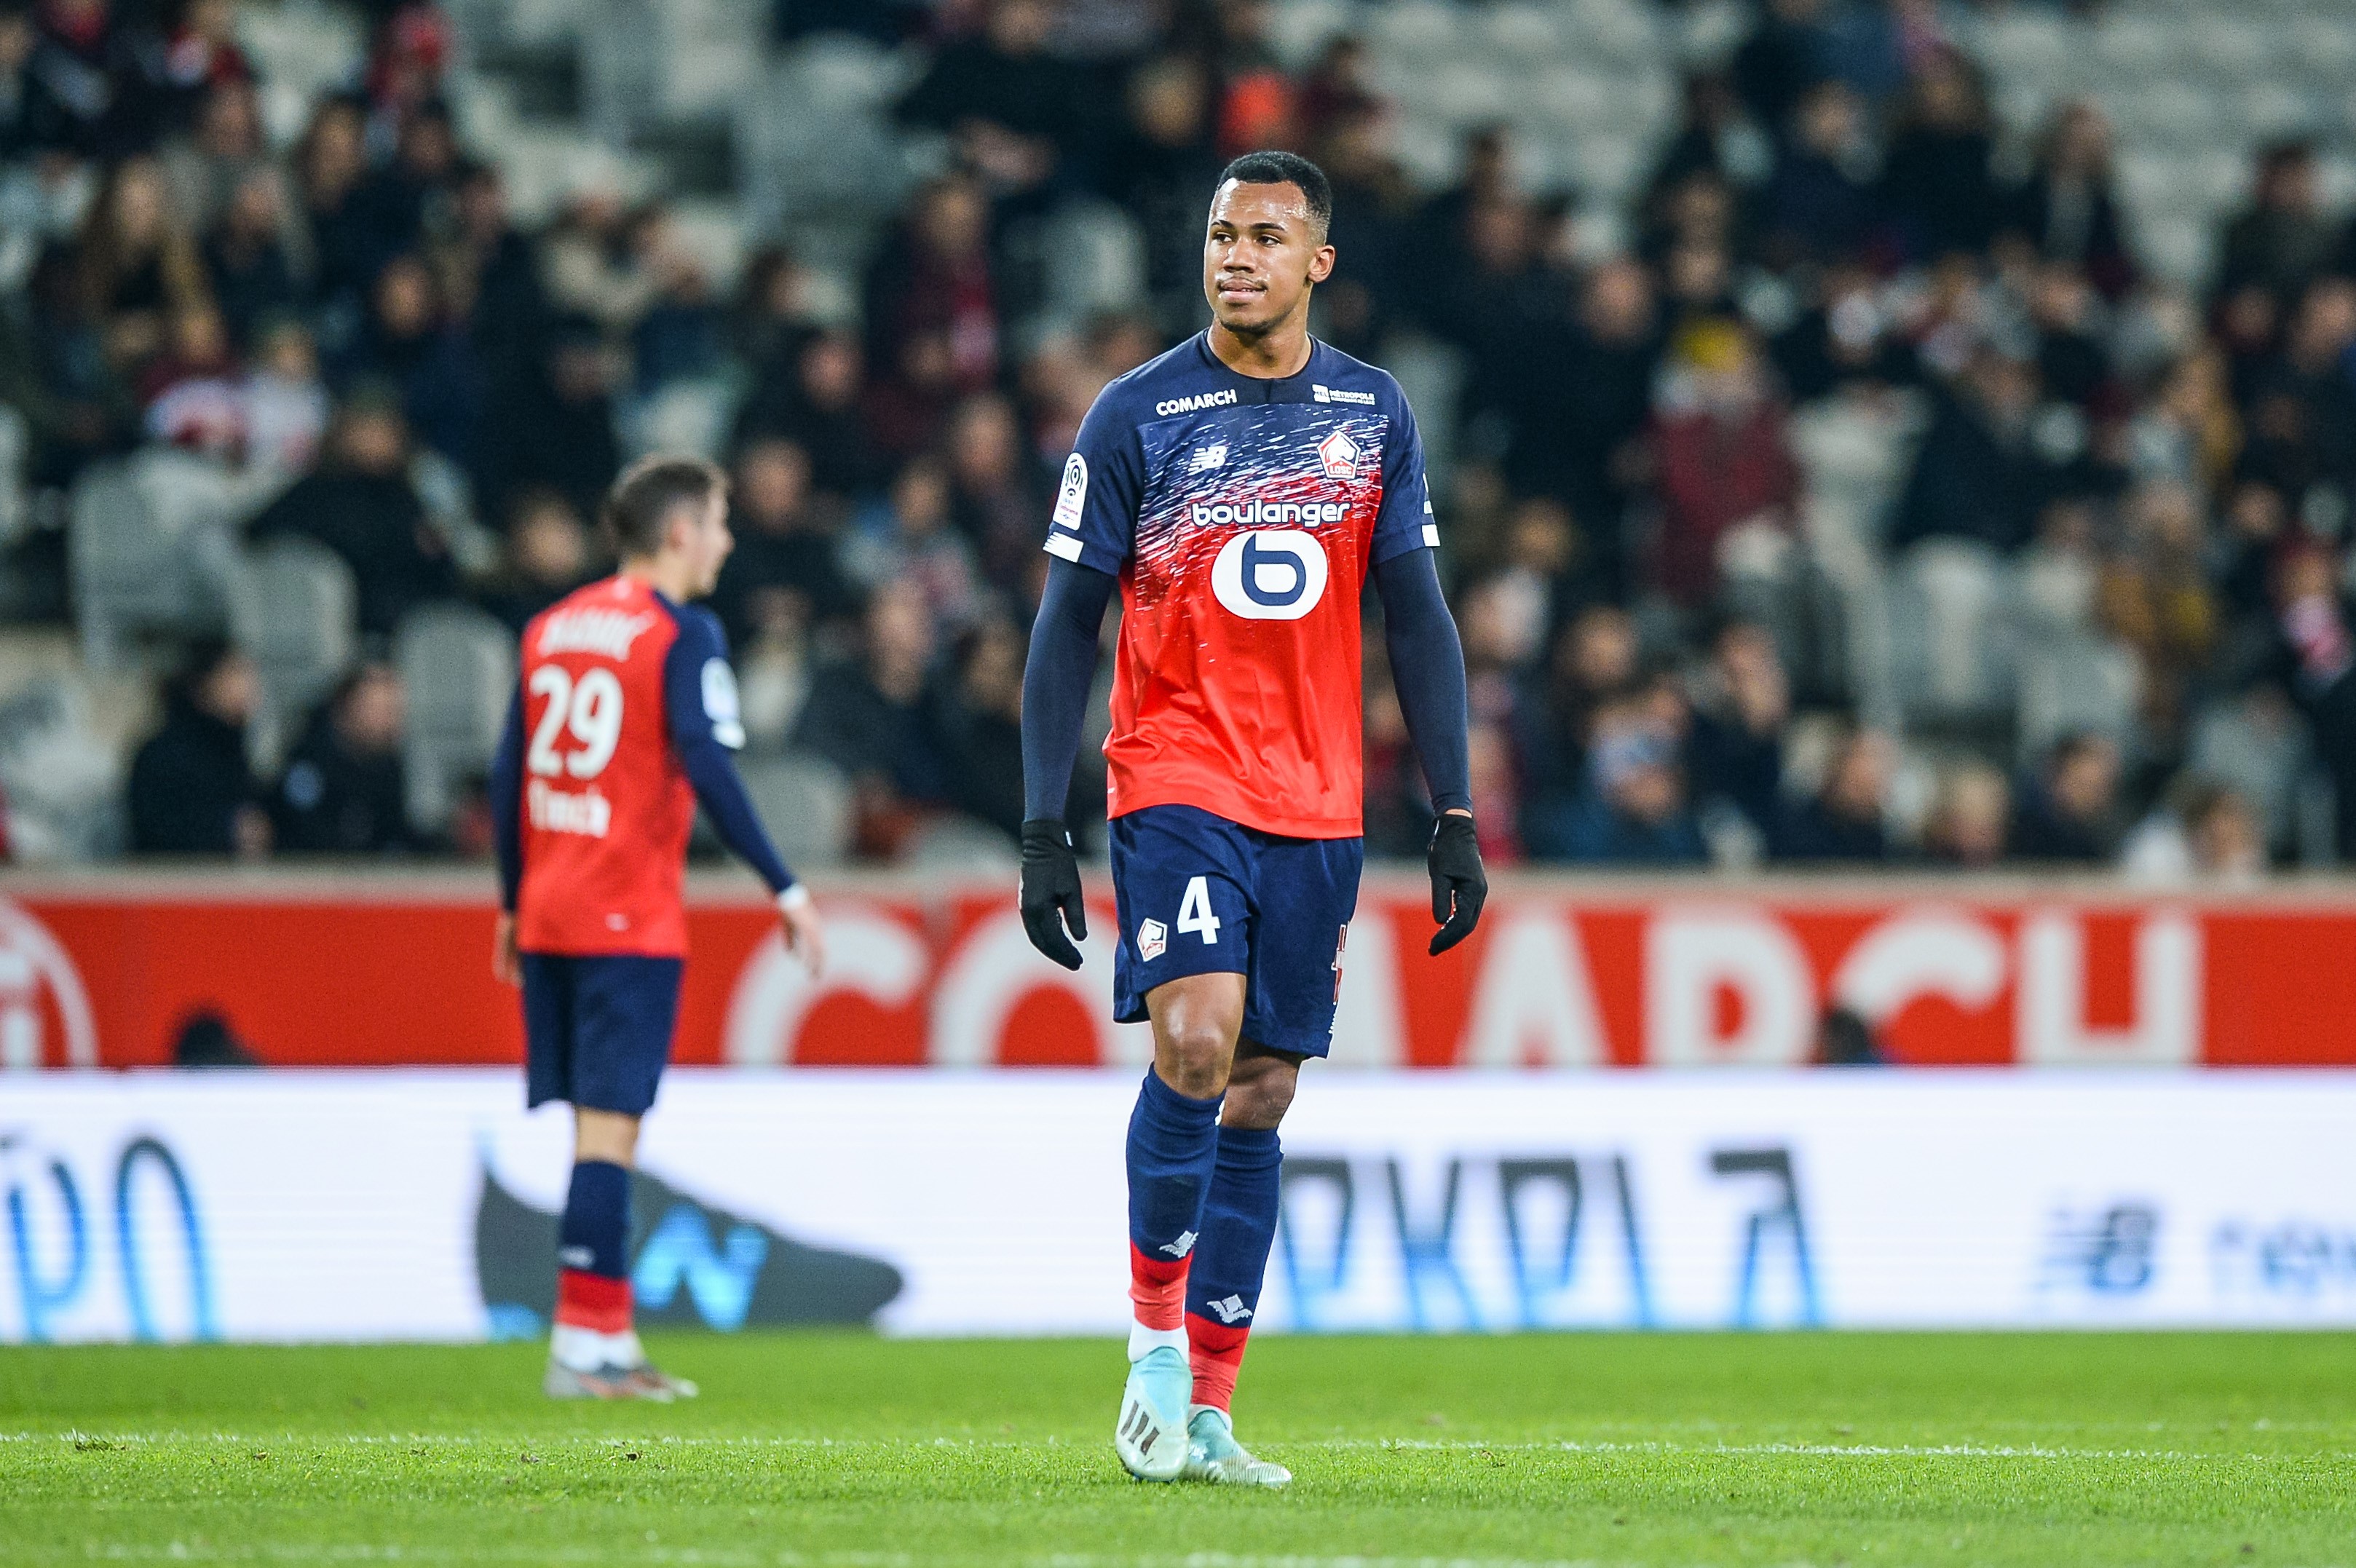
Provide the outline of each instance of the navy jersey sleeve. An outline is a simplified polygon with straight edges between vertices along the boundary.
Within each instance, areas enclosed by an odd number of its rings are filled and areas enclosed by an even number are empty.
[[[678,613],[679,634],[667,656],[664,673],[667,718],[670,741],[700,803],[725,846],[754,869],[774,892],[784,892],[796,880],[774,847],[735,769],[732,754],[744,744],[736,686],[718,619],[701,608],[684,608]]]
[[[1076,449],[1066,461],[1052,515],[1044,549],[1052,555],[1108,575],[1118,575],[1132,551],[1142,490],[1142,455],[1135,422],[1125,410],[1117,385],[1099,395],[1082,423]]]
[[[1384,498],[1372,539],[1370,560],[1376,566],[1412,549],[1438,548],[1439,537],[1430,499],[1422,449],[1416,420],[1404,394],[1394,382],[1385,394],[1391,427],[1384,456]]]
[[[519,684],[514,695],[490,770],[487,787],[493,840],[499,873],[502,910],[515,912],[522,871],[520,809],[522,794],[523,693]]]

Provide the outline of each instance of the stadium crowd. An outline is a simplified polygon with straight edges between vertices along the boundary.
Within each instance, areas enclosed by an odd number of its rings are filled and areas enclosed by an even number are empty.
[[[1933,0],[1766,0],[1726,67],[1695,76],[1635,210],[1609,224],[1574,191],[1526,189],[1509,131],[1472,133],[1455,184],[1420,192],[1400,172],[1363,44],[1339,38],[1304,72],[1280,66],[1260,0],[1089,5],[1039,0],[781,6],[782,32],[846,28],[928,51],[895,114],[953,149],[871,256],[853,328],[812,307],[812,274],[788,248],[759,250],[725,295],[663,205],[587,191],[537,232],[510,220],[492,149],[466,145],[439,92],[451,25],[432,5],[373,0],[367,67],[282,150],[270,145],[233,0],[0,0],[0,396],[25,418],[37,492],[138,443],[168,443],[286,476],[248,535],[306,535],[349,562],[371,654],[332,694],[271,779],[246,762],[255,672],[230,645],[191,648],[129,777],[130,847],[177,854],[484,850],[479,807],[422,844],[402,806],[402,693],[383,641],[415,605],[465,597],[514,625],[605,568],[594,508],[625,454],[616,410],[674,382],[724,378],[740,391],[725,442],[740,543],[716,596],[740,665],[752,747],[823,757],[853,781],[855,854],[889,860],[944,812],[1018,831],[1020,677],[1053,480],[1096,390],[1198,325],[1201,212],[1225,158],[1266,144],[1312,155],[1336,185],[1339,276],[1320,293],[1320,334],[1376,364],[1405,337],[1449,345],[1462,368],[1453,405],[1419,410],[1451,453],[1437,504],[1472,675],[1476,808],[1490,864],[1983,866],[2019,860],[2245,877],[2296,853],[2294,811],[2194,764],[2196,722],[2219,712],[2337,785],[2339,847],[2356,852],[2356,690],[2345,541],[2356,475],[2356,238],[2323,213],[2309,145],[2268,147],[2207,293],[2195,297],[2138,266],[2098,109],[2072,103],[2042,125],[1998,124],[1985,79]],[[2125,732],[2068,731],[2023,757],[2007,734],[1893,735],[1776,607],[1812,592],[1794,418],[1831,399],[1917,409],[1922,434],[1886,528],[1889,549],[1961,539],[2021,565],[2021,581],[2134,654],[2140,696]],[[1139,226],[1145,297],[1068,331],[1038,329],[1049,220],[1069,203],[1110,200]],[[1368,640],[1368,849],[1419,854],[1429,822],[1374,637]],[[52,528],[18,545],[10,575],[17,619],[64,615],[63,545]],[[420,487],[457,477],[497,555],[465,562]]]

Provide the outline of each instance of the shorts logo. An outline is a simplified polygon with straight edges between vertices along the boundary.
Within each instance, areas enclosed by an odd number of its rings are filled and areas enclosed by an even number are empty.
[[[1053,525],[1076,531],[1080,528],[1089,475],[1087,462],[1081,453],[1074,452],[1067,460],[1052,515]]]
[[[1325,550],[1314,534],[1297,529],[1269,529],[1240,533],[1229,539],[1214,560],[1211,580],[1214,594],[1223,606],[1239,617],[1251,620],[1298,620],[1309,614],[1321,602],[1328,581],[1329,567]]]
[[[1189,474],[1196,474],[1216,470],[1223,466],[1227,457],[1228,446],[1223,443],[1195,451],[1189,461]]]
[[[1317,449],[1327,477],[1345,480],[1356,478],[1361,450],[1344,431],[1336,431],[1322,443]]]
[[[1340,926],[1335,955],[1332,965],[1335,976],[1334,990],[1334,998],[1337,1008],[1341,999],[1348,929],[1345,923]]]
[[[1148,918],[1140,924],[1137,935],[1137,947],[1141,960],[1150,963],[1161,957],[1167,951],[1167,929],[1160,921]]]

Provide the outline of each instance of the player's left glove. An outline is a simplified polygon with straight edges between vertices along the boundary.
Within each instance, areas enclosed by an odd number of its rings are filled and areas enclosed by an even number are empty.
[[[1429,951],[1435,956],[1457,944],[1473,931],[1485,900],[1487,884],[1480,856],[1474,823],[1470,816],[1448,812],[1438,817],[1428,854],[1434,920],[1442,923],[1431,941]]]
[[[1023,824],[1020,909],[1028,938],[1039,952],[1069,970],[1079,970],[1083,957],[1072,940],[1087,937],[1085,905],[1076,857],[1066,824],[1055,819],[1028,819]]]

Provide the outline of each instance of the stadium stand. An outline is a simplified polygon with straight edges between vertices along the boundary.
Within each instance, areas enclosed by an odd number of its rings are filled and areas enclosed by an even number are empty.
[[[755,5],[734,0],[66,0],[0,6],[0,729],[18,857],[88,859],[128,843],[114,806],[68,811],[20,758],[70,754],[83,800],[120,798],[147,691],[209,636],[228,634],[261,672],[247,751],[265,781],[359,663],[387,657],[407,688],[406,816],[418,844],[483,854],[480,784],[508,631],[596,567],[596,495],[622,460],[660,446],[734,464],[743,545],[718,599],[744,672],[755,793],[798,856],[978,865],[1006,822],[1011,715],[1001,671],[1036,595],[1043,499],[1095,389],[1200,323],[1194,229],[1224,156],[1274,142],[1323,160],[1342,195],[1319,331],[1398,374],[1420,412],[1472,675],[1485,853],[1499,864],[1569,853],[1543,819],[1563,802],[1624,814],[1613,763],[1636,734],[1676,760],[1668,805],[1729,863],[1819,858],[1827,839],[1794,829],[1857,726],[1891,743],[1869,863],[1942,864],[1936,804],[2008,777],[2014,848],[2031,849],[2062,752],[2107,744],[2117,783],[2071,853],[2100,862],[2201,779],[2237,790],[2265,825],[2272,864],[2329,864],[2355,850],[2356,708],[2346,533],[2356,485],[2355,14],[2337,0],[1966,5],[1910,0],[959,0]],[[1425,822],[1378,665],[1370,671],[1369,848],[1414,853]],[[1722,654],[1728,625],[1760,627],[1772,670]]]

